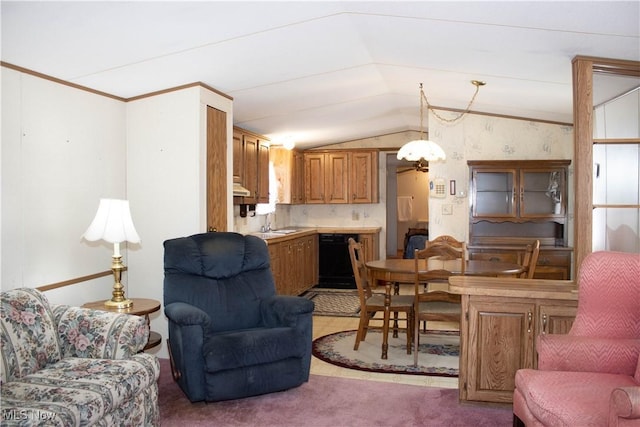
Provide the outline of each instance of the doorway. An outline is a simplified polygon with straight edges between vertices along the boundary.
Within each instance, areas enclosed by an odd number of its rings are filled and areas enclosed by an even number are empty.
[[[409,228],[423,228],[428,229],[429,213],[429,173],[414,170],[413,163],[405,160],[398,160],[395,153],[387,153],[386,162],[387,177],[386,182],[387,191],[386,240],[386,258],[402,257],[405,236]]]

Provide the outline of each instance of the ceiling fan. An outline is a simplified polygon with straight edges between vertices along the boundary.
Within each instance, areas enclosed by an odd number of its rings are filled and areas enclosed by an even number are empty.
[[[416,161],[412,167],[400,168],[397,169],[396,173],[399,174],[411,171],[425,172],[425,173],[429,171],[429,166],[427,161],[423,159],[419,159],[421,160]]]

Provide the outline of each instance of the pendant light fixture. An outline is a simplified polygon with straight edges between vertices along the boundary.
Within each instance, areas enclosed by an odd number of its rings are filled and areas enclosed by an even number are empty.
[[[476,90],[466,109],[453,119],[448,119],[441,116],[435,111],[429,103],[424,93],[423,84],[419,84],[420,100],[420,139],[411,141],[403,145],[397,153],[398,160],[404,159],[414,162],[416,170],[425,172],[428,171],[428,162],[434,161],[445,160],[446,155],[442,148],[436,143],[430,140],[424,139],[424,130],[423,123],[424,107],[425,103],[438,119],[450,123],[456,122],[469,112],[478,92],[480,86],[487,84],[477,80],[472,80],[471,83],[476,86]]]

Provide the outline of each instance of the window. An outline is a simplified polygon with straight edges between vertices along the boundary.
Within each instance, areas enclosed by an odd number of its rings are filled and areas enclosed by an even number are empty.
[[[640,253],[640,125],[639,121],[640,101],[640,88],[636,88],[594,107],[593,185],[593,224],[592,251],[605,250]]]

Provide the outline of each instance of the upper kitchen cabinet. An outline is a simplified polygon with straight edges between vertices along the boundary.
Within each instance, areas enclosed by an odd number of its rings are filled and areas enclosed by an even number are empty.
[[[234,172],[233,170],[234,182],[240,184],[250,192],[247,196],[240,197],[234,196],[234,204],[246,204],[269,203],[269,140],[262,136],[234,126],[234,147],[233,160]],[[238,183],[235,179],[239,179]]]
[[[242,154],[243,152],[243,135],[241,131],[234,127],[233,132],[233,182],[238,184],[242,184],[244,176],[244,172],[243,163],[244,159]]]
[[[271,147],[270,152],[270,158],[274,166],[275,174],[277,182],[277,194],[276,203],[287,204],[300,204],[304,203],[304,157],[302,153],[296,150],[289,150],[283,147]]]
[[[378,153],[375,151],[359,151],[350,153],[349,170],[349,183],[350,187],[351,203],[373,203],[378,201]]]
[[[305,200],[307,204],[322,203],[335,204],[358,203],[378,203],[378,153],[374,150],[364,150],[352,151],[334,150],[322,152],[304,152]]]

